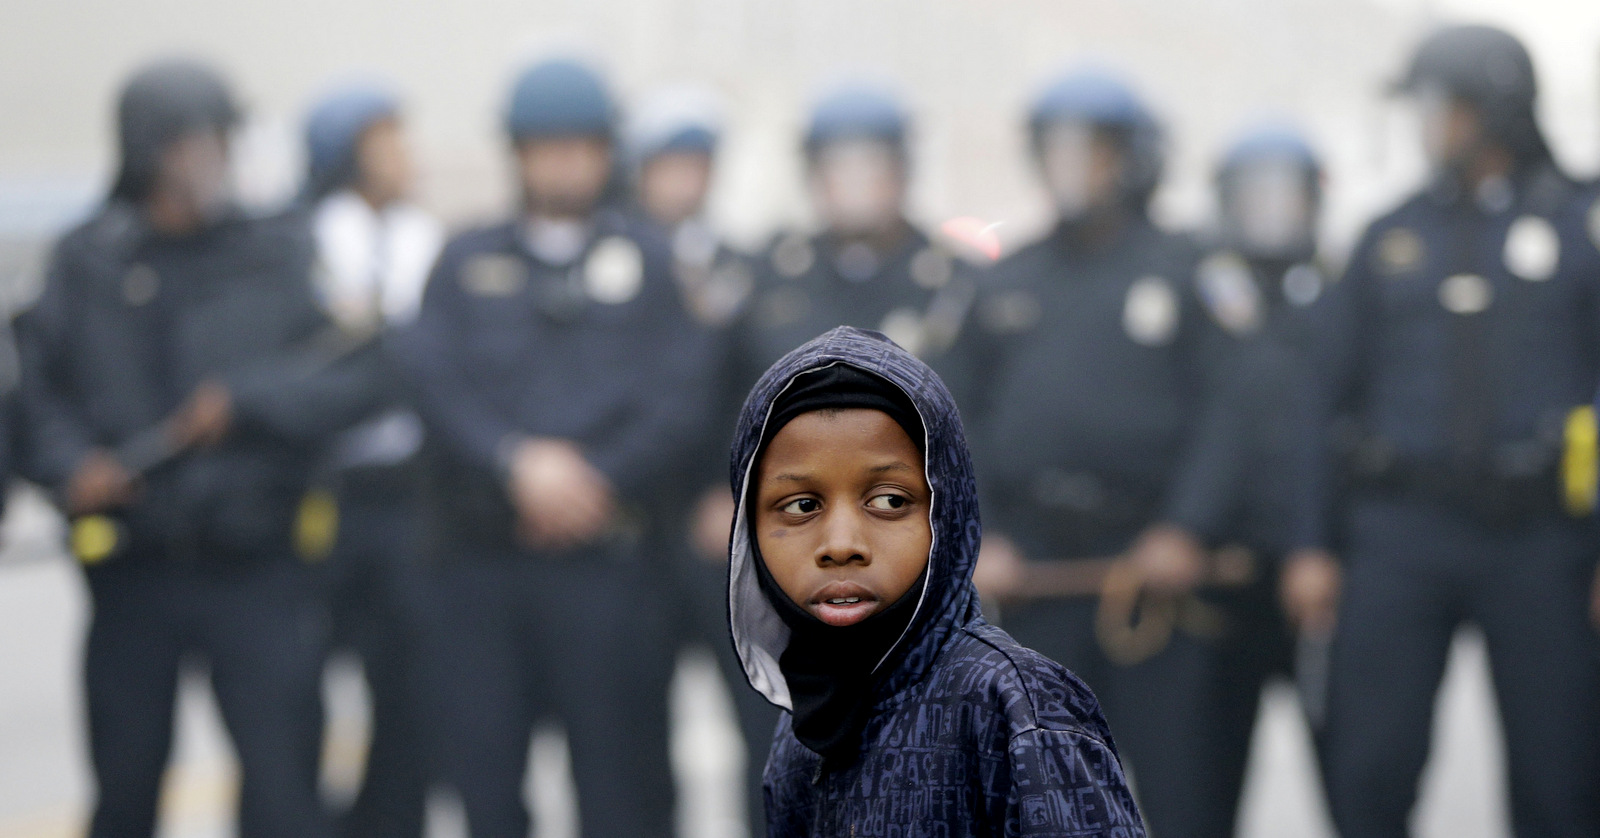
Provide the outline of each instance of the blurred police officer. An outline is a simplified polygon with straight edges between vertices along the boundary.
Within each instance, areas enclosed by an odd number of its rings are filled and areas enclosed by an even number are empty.
[[[427,777],[418,663],[422,609],[417,549],[419,535],[417,458],[423,429],[415,413],[401,405],[401,394],[390,376],[383,411],[342,435],[330,453],[337,517],[331,564],[334,644],[352,648],[360,655],[372,702],[371,735],[361,788],[341,827],[346,836],[397,838],[422,835]],[[409,201],[412,171],[398,97],[381,83],[349,83],[325,94],[310,111],[306,126],[308,173],[304,196],[318,255],[317,287],[329,311],[352,331],[380,336],[413,320],[443,237],[439,223]]]
[[[713,90],[684,84],[660,89],[642,101],[629,117],[626,134],[628,159],[638,208],[670,237],[676,273],[686,308],[706,327],[725,328],[748,296],[752,280],[748,260],[724,241],[711,222],[707,208],[723,126],[722,102]]]
[[[750,293],[753,277],[751,260],[728,245],[713,227],[706,211],[722,129],[722,103],[713,91],[701,87],[675,86],[653,92],[630,115],[626,137],[638,208],[650,221],[662,227],[671,243],[675,273],[684,307],[717,348],[716,359],[726,361],[731,323]],[[726,592],[727,503],[726,466],[728,431],[721,423],[704,423],[693,446],[687,449],[677,485],[662,498],[664,553],[672,557],[680,590],[677,620],[683,642],[699,644],[712,651],[728,685],[745,743],[746,821],[758,836],[765,828],[761,779],[779,712],[749,685],[728,638]]]
[[[1303,440],[1313,403],[1309,311],[1327,285],[1327,272],[1318,256],[1317,235],[1322,193],[1322,167],[1309,142],[1288,123],[1270,122],[1253,126],[1234,140],[1222,157],[1214,175],[1220,217],[1215,241],[1196,269],[1197,292],[1214,322],[1237,340],[1220,386],[1239,414],[1231,432],[1244,441],[1228,538],[1248,547],[1257,558],[1255,575],[1248,585],[1216,595],[1229,611],[1229,625],[1219,641],[1217,764],[1235,808],[1241,790],[1262,687],[1268,674],[1289,671],[1291,644],[1277,590],[1282,563],[1297,567],[1327,556],[1322,539],[1322,506],[1311,491],[1322,438]],[[1313,722],[1320,722],[1320,659],[1309,659],[1301,676]],[[1331,626],[1308,624],[1308,643],[1323,643]]]
[[[118,106],[122,167],[106,204],[58,244],[41,298],[18,321],[30,466],[72,519],[72,547],[84,563],[93,609],[86,647],[85,684],[90,750],[98,791],[91,836],[151,836],[170,746],[180,662],[193,653],[202,657],[240,762],[239,833],[248,836],[323,836],[331,832],[318,802],[319,682],[326,621],[309,568],[296,555],[294,534],[311,468],[324,438],[365,408],[362,388],[351,386],[347,338],[318,307],[307,278],[313,252],[301,226],[285,219],[251,220],[232,208],[227,187],[228,133],[237,113],[226,86],[211,69],[182,60],[147,65],[127,82]]]
[[[1455,630],[1467,620],[1484,631],[1506,737],[1513,825],[1517,835],[1600,835],[1600,666],[1586,599],[1596,572],[1596,539],[1589,510],[1563,496],[1561,475],[1570,411],[1588,402],[1600,372],[1600,266],[1573,207],[1573,186],[1556,166],[1534,118],[1535,80],[1529,54],[1511,35],[1485,26],[1445,27],[1422,42],[1402,83],[1421,113],[1422,142],[1434,174],[1424,189],[1367,228],[1344,276],[1327,294],[1324,411],[1343,410],[1355,419],[1346,447],[1351,492],[1338,520],[1344,537],[1343,594],[1332,652],[1325,760],[1332,814],[1345,836],[1403,836],[1428,750],[1434,699]]]
[[[1225,835],[1234,808],[1214,762],[1215,655],[1208,638],[1181,629],[1159,644],[1129,643],[1096,620],[1127,626],[1133,601],[1142,589],[1191,611],[1207,565],[1206,546],[1224,533],[1237,438],[1213,417],[1210,380],[1228,339],[1193,293],[1196,249],[1187,239],[1160,231],[1145,211],[1161,172],[1160,132],[1150,112],[1123,81],[1093,69],[1072,72],[1048,85],[1031,108],[1030,126],[1036,161],[1059,218],[1054,230],[998,264],[984,283],[969,336],[976,375],[967,405],[984,474],[986,529],[979,587],[1005,602],[1002,624],[1020,640],[1072,668],[1097,692],[1137,778],[1142,810],[1155,835]],[[1078,596],[1048,595],[1035,579],[1085,559],[1082,568],[1127,554]],[[1118,596],[1094,594],[1118,586]]]
[[[905,216],[910,170],[907,116],[901,103],[890,93],[867,83],[849,83],[827,92],[814,106],[804,140],[807,185],[824,228],[813,236],[797,232],[779,235],[760,264],[756,288],[736,329],[736,374],[731,390],[743,397],[760,373],[785,353],[831,327],[847,325],[876,329],[942,370],[971,303],[972,284],[949,253],[912,224]]]
[[[473,836],[526,836],[530,824],[522,794],[530,736],[540,708],[549,707],[566,727],[584,836],[670,835],[673,825],[666,708],[660,697],[671,674],[672,648],[662,620],[676,589],[660,583],[649,511],[662,491],[683,491],[673,470],[703,424],[710,345],[679,304],[669,247],[649,226],[601,202],[612,168],[613,104],[600,78],[579,63],[556,59],[535,65],[517,78],[505,117],[524,202],[514,219],[455,237],[442,253],[405,346],[423,417],[434,433],[428,501],[437,529],[437,678],[442,691],[442,768],[462,797]]]

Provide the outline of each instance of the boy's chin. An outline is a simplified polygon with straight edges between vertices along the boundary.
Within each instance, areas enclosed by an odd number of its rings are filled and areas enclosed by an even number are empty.
[[[860,623],[883,609],[881,601],[863,599],[857,603],[839,604],[824,602],[811,604],[808,610],[821,621],[833,627],[846,627]]]

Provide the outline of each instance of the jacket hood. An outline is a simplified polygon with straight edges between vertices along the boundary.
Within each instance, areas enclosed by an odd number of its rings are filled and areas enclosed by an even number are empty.
[[[760,588],[746,506],[751,471],[774,403],[799,375],[843,363],[883,378],[904,391],[920,415],[924,428],[924,469],[933,496],[929,514],[932,539],[927,572],[917,607],[903,635],[877,666],[880,693],[892,693],[922,676],[947,640],[964,624],[978,615],[978,599],[970,581],[981,537],[975,480],[970,455],[955,402],[939,377],[925,364],[878,332],[840,326],[793,350],[769,368],[753,388],[741,411],[731,453],[730,483],[738,503],[730,545],[729,580],[729,612],[733,641],[749,683],[777,706],[793,710],[788,687],[778,662],[789,641],[790,630]]]

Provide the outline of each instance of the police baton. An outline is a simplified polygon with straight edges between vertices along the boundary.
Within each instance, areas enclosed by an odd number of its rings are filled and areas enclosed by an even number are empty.
[[[112,457],[135,478],[147,476],[188,452],[192,446],[178,440],[169,417],[130,436],[111,450]],[[376,329],[347,329],[334,325],[315,334],[302,347],[297,358],[301,366],[295,378],[309,379],[371,345],[376,335]],[[71,552],[86,565],[99,564],[114,556],[126,541],[125,525],[112,513],[101,512],[73,517],[70,521],[68,539]],[[326,503],[320,498],[315,498],[314,503]],[[314,511],[327,516],[320,508]]]
[[[179,456],[187,449],[176,441],[170,420],[164,420],[134,434],[112,449],[111,457],[135,478],[146,476]],[[103,562],[115,554],[125,541],[125,526],[114,514],[101,512],[75,516],[70,519],[68,541],[71,552],[85,565],[94,565]]]
[[[1174,631],[1180,628],[1199,637],[1218,637],[1226,631],[1226,613],[1192,593],[1175,596],[1148,590],[1139,574],[1120,556],[1026,562],[1017,592],[1008,599],[1027,601],[1098,598],[1094,632],[1101,648],[1111,662],[1128,667],[1147,660],[1166,648]],[[1227,546],[1212,553],[1200,581],[1200,588],[1234,590],[1251,585],[1257,577],[1256,556],[1244,547]]]

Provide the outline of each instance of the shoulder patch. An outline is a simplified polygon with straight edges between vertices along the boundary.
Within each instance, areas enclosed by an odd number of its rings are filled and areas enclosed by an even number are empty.
[[[513,255],[502,253],[484,253],[469,257],[460,269],[459,281],[465,291],[476,296],[491,297],[509,297],[520,293],[526,286],[529,278],[527,266],[521,259]]]
[[[1553,276],[1558,266],[1560,251],[1560,242],[1558,232],[1545,218],[1535,215],[1525,215],[1516,219],[1509,227],[1503,249],[1503,261],[1508,270],[1514,275],[1522,279],[1535,282],[1544,281]]]
[[[1422,239],[1415,231],[1405,227],[1398,227],[1386,231],[1379,240],[1373,252],[1374,266],[1380,273],[1392,276],[1416,270],[1421,265],[1426,254],[1425,246]]]
[[[1170,343],[1176,334],[1179,317],[1179,308],[1177,296],[1170,282],[1162,277],[1152,275],[1138,279],[1129,287],[1125,301],[1122,318],[1124,330],[1133,341],[1144,346],[1157,347]]]
[[[619,304],[628,302],[637,296],[643,284],[644,267],[643,256],[637,244],[624,236],[610,236],[603,239],[593,247],[583,267],[583,280],[585,291],[592,300],[604,304]]]
[[[1260,327],[1262,306],[1261,293],[1248,263],[1236,253],[1225,251],[1210,255],[1201,262],[1197,270],[1198,291],[1202,302],[1215,321],[1227,331],[1236,335],[1249,335]]]

